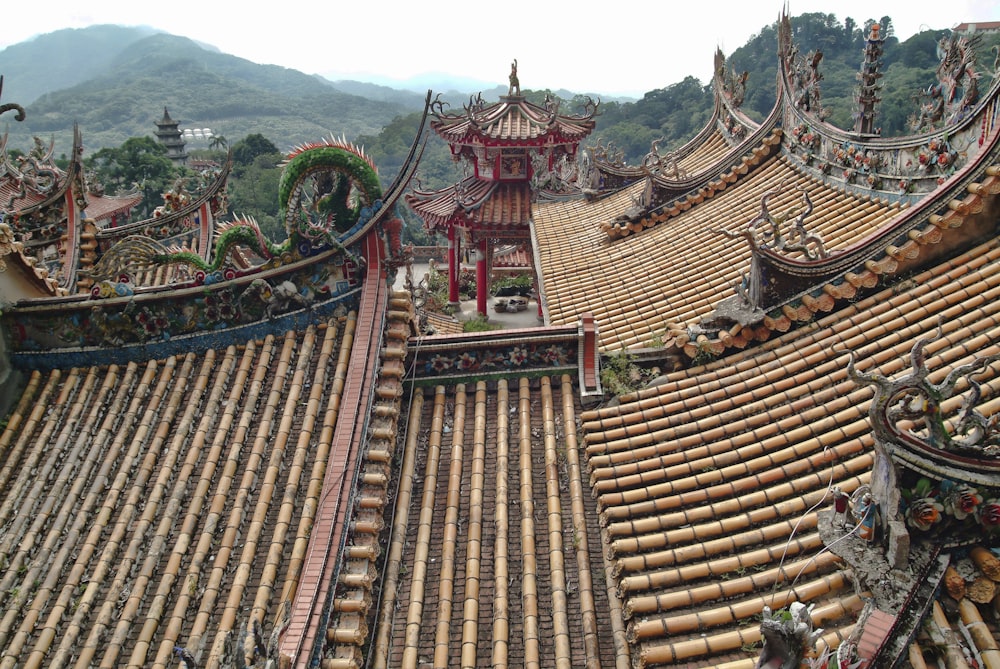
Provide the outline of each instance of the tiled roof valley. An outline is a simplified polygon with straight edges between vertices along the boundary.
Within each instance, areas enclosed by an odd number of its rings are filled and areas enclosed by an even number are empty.
[[[594,553],[597,534],[586,508],[592,505],[576,472],[582,464],[568,435],[577,406],[570,379],[496,381],[496,388],[489,391],[486,383],[432,389],[413,408],[423,408],[417,439],[427,443],[426,458],[418,450],[407,533],[412,556],[401,559],[410,585],[401,584],[389,656],[405,666],[423,661],[439,664],[477,657],[474,663],[496,662],[582,665],[585,657],[609,667],[616,648],[595,611],[603,609],[603,583],[590,580],[600,561],[600,550]],[[471,588],[479,588],[478,607],[469,600]],[[565,606],[584,613],[572,615]]]
[[[312,449],[310,431],[322,396],[328,395],[326,362],[335,351],[343,331],[332,322],[319,342],[315,329],[248,346],[138,365],[71,371],[67,385],[61,372],[50,372],[47,390],[33,374],[24,396],[44,403],[30,415],[14,412],[3,442],[8,444],[4,509],[38,507],[44,513],[25,515],[5,533],[7,562],[2,578],[21,594],[4,602],[5,619],[18,622],[16,642],[5,644],[6,661],[23,666],[49,666],[54,663],[123,662],[125,657],[142,666],[170,664],[175,645],[186,647],[209,666],[231,649],[231,634],[255,619],[270,632],[281,592],[295,576],[295,558],[286,552],[309,535],[307,525],[291,526],[289,513],[299,502],[299,475],[322,465],[323,449]],[[41,436],[54,447],[29,453],[16,445]],[[54,382],[61,388],[65,408],[44,401]],[[305,499],[316,499],[320,491],[313,486]],[[35,569],[47,570],[40,580],[32,574]],[[311,400],[302,403],[306,386]]]

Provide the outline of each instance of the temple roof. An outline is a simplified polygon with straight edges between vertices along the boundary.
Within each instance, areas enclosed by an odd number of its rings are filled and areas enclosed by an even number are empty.
[[[754,218],[763,195],[784,182],[790,187],[776,206],[782,210],[796,206],[794,186],[808,187],[823,210],[814,224],[816,233],[823,235],[830,249],[844,248],[855,239],[872,233],[900,212],[898,206],[838,191],[799,173],[788,161],[774,157],[758,171],[711,197],[701,195],[678,207],[677,214],[651,229],[612,242],[599,226],[625,209],[642,191],[641,183],[606,198],[572,203],[539,203],[532,212],[538,243],[539,266],[551,324],[572,322],[579,313],[592,312],[599,325],[604,345],[609,348],[640,345],[676,329],[684,330],[709,314],[722,299],[729,296],[749,262],[750,249],[723,236],[718,230],[733,228]],[[642,282],[626,281],[622,277],[642,277]]]
[[[530,248],[526,248],[522,245],[508,246],[496,249],[493,256],[493,267],[496,269],[515,269],[522,270],[531,268],[533,263],[532,254]]]
[[[24,667],[30,657],[46,657],[46,664],[90,657],[93,663],[171,666],[175,661],[174,646],[196,648],[204,663],[223,654],[228,630],[250,623],[251,611],[268,612],[268,635],[276,607],[299,577],[299,559],[309,536],[308,516],[295,509],[317,505],[330,455],[332,433],[320,437],[319,427],[343,388],[330,382],[338,356],[352,346],[354,314],[279,337],[139,364],[99,366],[31,376],[3,436],[6,466],[2,470],[5,576],[27,584],[19,596],[6,599],[4,611],[22,610],[21,630],[45,620],[53,636],[24,633],[0,642],[5,655]],[[233,625],[222,624],[221,610],[241,611]],[[37,551],[59,536],[59,550]],[[37,441],[49,442],[46,450],[29,447]],[[145,626],[146,634],[121,634]],[[157,600],[155,614],[144,605]],[[45,583],[34,592],[31,582]],[[280,444],[270,437],[280,431]]]
[[[47,147],[36,138],[34,148],[25,156],[12,160],[6,150],[5,139],[0,142],[0,200],[3,204],[0,210],[12,214],[31,209],[48,201],[71,185],[69,174],[55,163],[53,145]],[[137,193],[118,196],[111,196],[93,192],[86,192],[86,215],[98,222],[127,212],[141,201],[142,195]],[[80,136],[78,132],[74,134],[76,143],[72,154],[78,164],[81,159]]]
[[[4,222],[0,215],[0,299],[4,303],[11,303],[23,297],[48,297],[67,293],[59,286],[59,282],[51,276],[47,268],[39,264],[36,258],[25,252],[24,244],[16,239],[11,227]]]
[[[515,145],[548,146],[579,143],[591,133],[595,125],[594,114],[595,108],[585,115],[564,115],[559,113],[558,105],[553,103],[543,107],[530,102],[523,95],[502,96],[497,103],[487,104],[480,98],[466,106],[464,114],[438,114],[430,122],[430,127],[447,142],[454,145]]]
[[[67,186],[67,172],[55,164],[53,156],[54,149],[51,145],[47,147],[36,138],[33,150],[26,155],[13,160],[8,153],[5,134],[0,140],[0,207],[0,211],[14,213],[34,207],[63,192]]]
[[[439,666],[472,666],[562,666],[613,667],[617,650],[608,614],[616,609],[602,578],[602,545],[592,496],[588,494],[583,446],[574,436],[581,405],[571,376],[505,379],[494,384],[441,385],[418,392],[410,401],[413,442],[424,444],[412,467],[412,486],[405,492],[410,503],[401,544],[400,573],[406,574],[397,597],[383,601],[383,607],[397,612],[384,632],[386,643],[375,648],[375,666],[415,667],[432,659]],[[453,614],[442,618],[446,606]]]
[[[914,276],[906,285],[888,288],[818,319],[813,328],[786,333],[754,349],[661,377],[652,387],[621,397],[618,405],[581,413],[582,433],[609,556],[607,567],[623,600],[627,630],[638,666],[710,666],[745,657],[743,647],[759,641],[759,629],[745,621],[767,604],[776,609],[790,592],[815,607],[813,619],[828,646],[846,637],[861,606],[844,565],[825,552],[817,534],[819,510],[826,510],[833,485],[851,493],[871,476],[873,437],[866,413],[872,392],[848,379],[846,350],[856,351],[861,367],[892,375],[906,367],[909,350],[919,338],[933,337],[941,316],[950,315],[928,364],[932,369],[950,368],[999,351],[995,336],[1000,326],[1000,310],[975,306],[1000,286],[1000,248],[996,237],[961,256]],[[1000,387],[1000,377],[994,369],[981,380],[991,393]]]
[[[129,211],[140,203],[143,197],[141,193],[131,195],[113,196],[99,195],[92,193],[88,193],[87,200],[86,216],[97,221],[105,220],[121,214],[127,215]]]
[[[530,229],[547,326],[498,332],[414,337],[414,295],[390,290],[384,220],[365,231],[365,263],[350,268],[358,297],[318,316],[320,303],[267,317],[267,331],[206,327],[187,341],[151,339],[133,347],[151,359],[93,363],[113,345],[76,347],[48,372],[30,370],[0,435],[0,619],[0,648],[10,665],[170,665],[189,654],[199,666],[389,667],[462,666],[712,667],[752,669],[760,652],[761,617],[794,601],[809,604],[821,651],[860,637],[859,651],[874,654],[897,620],[883,611],[858,624],[873,589],[894,590],[895,574],[872,580],[828,544],[872,562],[886,553],[830,519],[834,489],[857,494],[874,479],[875,441],[868,412],[873,393],[848,370],[851,353],[859,370],[895,378],[906,371],[918,341],[932,381],[947,379],[951,370],[1000,353],[1000,132],[993,117],[1000,86],[992,86],[987,120],[895,142],[851,143],[783,93],[770,122],[731,136],[722,112],[674,159],[688,174],[668,176],[658,164],[619,172],[627,185],[587,196],[532,203],[528,184],[466,180],[452,188],[407,197],[432,228],[454,220],[481,231]],[[980,603],[962,589],[939,590],[928,578],[930,616],[959,645],[996,648],[997,628],[968,622],[968,614],[992,616],[996,594]],[[460,142],[543,140],[545,128],[511,94],[496,105],[498,116],[442,116]],[[597,334],[608,367],[634,351],[660,367],[654,380],[592,405],[588,384],[600,375]],[[993,361],[963,383],[977,391],[973,408],[995,418],[1000,407],[1000,365]],[[87,316],[51,322],[83,330],[122,327],[87,301]],[[153,290],[191,308],[196,300],[224,296],[205,285]],[[723,314],[719,306],[746,295],[751,284],[773,289],[767,304]],[[999,541],[1000,503],[992,492],[995,514],[978,516],[984,543]],[[891,182],[863,162],[871,150],[896,155]],[[150,322],[143,300],[122,296],[121,321]],[[914,648],[935,652],[946,645],[918,635]],[[1000,569],[963,572],[1000,584]],[[196,338],[198,349],[159,355]],[[963,152],[938,149],[957,134]],[[948,417],[969,409],[950,396]],[[301,257],[296,269],[329,271]],[[818,164],[835,155],[844,162],[826,171]],[[771,285],[779,277],[794,284],[783,294]],[[901,417],[918,410],[901,401]]]
[[[155,123],[159,126],[169,126],[171,125],[176,126],[178,122],[173,119],[169,114],[168,110],[165,106],[163,114],[160,120]]]
[[[467,177],[454,186],[431,192],[415,191],[406,195],[406,202],[430,229],[441,228],[452,222],[479,228],[517,228],[526,227],[531,215],[531,186],[525,181],[509,182],[490,181]]]

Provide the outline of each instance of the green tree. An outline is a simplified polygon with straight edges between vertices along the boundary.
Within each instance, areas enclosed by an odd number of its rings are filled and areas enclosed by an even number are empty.
[[[277,242],[284,240],[287,236],[284,224],[279,215],[278,188],[282,170],[279,166],[284,156],[279,152],[275,151],[256,156],[250,163],[237,166],[234,170],[228,185],[229,207],[233,214],[252,217],[257,221],[265,235],[272,241]]]
[[[220,135],[213,135],[211,142],[209,144],[209,148],[213,150],[226,151],[229,146],[228,140],[224,136]]]
[[[642,99],[632,102],[602,104],[590,145],[600,139],[604,145],[612,144],[623,152],[625,161],[633,165],[638,164],[649,151],[654,140],[660,140],[659,147],[660,152],[677,148],[700,131],[711,115],[713,107],[713,99],[710,87],[704,85],[695,78],[689,76],[680,82],[646,93]]]
[[[277,147],[268,139],[261,134],[254,133],[237,142],[232,148],[234,165],[243,166],[251,165],[257,157],[263,155],[280,153]]]
[[[168,191],[177,177],[184,173],[184,169],[176,166],[167,155],[166,148],[150,136],[129,138],[118,148],[108,147],[101,149],[85,160],[86,166],[91,169],[104,189],[111,194],[138,190],[143,194],[143,200],[133,213],[133,219],[138,220],[150,217],[154,209],[162,203],[162,194]]]
[[[287,238],[287,233],[279,214],[278,187],[282,171],[280,166],[285,157],[271,141],[259,133],[252,133],[231,146],[233,168],[228,187],[230,213],[241,216],[249,216],[256,220],[264,234],[272,241],[277,242]]]

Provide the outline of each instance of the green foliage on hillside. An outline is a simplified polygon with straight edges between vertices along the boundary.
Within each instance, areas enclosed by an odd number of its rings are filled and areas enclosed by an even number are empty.
[[[120,53],[134,43],[154,33],[154,29],[111,25],[99,25],[81,29],[65,29],[42,35],[27,41],[12,45],[0,51],[0,74],[4,75],[4,101],[14,101],[23,105],[29,105],[46,92],[72,87],[105,73]]]
[[[276,243],[282,241],[288,236],[284,224],[279,215],[279,204],[278,191],[284,154],[267,138],[257,132],[247,136],[232,145],[233,168],[228,186],[230,215],[245,215],[254,218],[267,238]]]
[[[604,145],[612,144],[624,152],[627,161],[631,164],[637,164],[650,149],[653,141],[660,140],[659,151],[674,149],[700,131],[711,117],[713,101],[711,86],[703,84],[693,77],[689,76],[682,81],[664,88],[648,92],[642,99],[632,103],[608,103],[601,105],[601,114],[598,118],[591,144],[599,138]]]
[[[214,133],[235,137],[258,133],[278,140],[282,150],[335,133],[353,137],[365,133],[378,133],[394,116],[408,110],[398,103],[371,100],[341,92],[323,79],[274,65],[259,65],[243,59],[205,49],[188,39],[164,34],[157,34],[134,41],[112,55],[100,73],[65,89],[50,90],[26,106],[27,120],[9,126],[9,146],[29,148],[35,135],[69,147],[74,124],[80,125],[87,149],[120,146],[127,138],[152,134],[165,106],[182,127],[211,128]],[[4,100],[18,102],[11,87],[5,84]],[[0,68],[12,67],[6,60],[6,49]]]
[[[820,84],[822,105],[828,113],[826,122],[843,129],[851,129],[854,124],[856,75],[862,64],[865,41],[876,18],[866,18],[861,24],[850,17],[840,20],[834,14],[808,13],[792,18],[793,40],[802,54],[819,49],[823,55],[819,68],[823,78]],[[918,96],[937,81],[936,70],[940,61],[937,51],[938,40],[951,34],[949,29],[925,30],[902,42],[895,37],[891,16],[878,17],[885,39],[883,55],[882,101],[877,110],[877,124],[886,138],[912,133],[907,120],[919,110]],[[728,57],[726,65],[736,71],[747,70],[750,74],[743,111],[756,120],[762,120],[773,108],[776,90],[773,84],[777,75],[777,22],[762,30]],[[984,35],[977,43],[978,71],[987,73],[984,82],[992,72],[992,47],[1000,42],[1000,35]]]

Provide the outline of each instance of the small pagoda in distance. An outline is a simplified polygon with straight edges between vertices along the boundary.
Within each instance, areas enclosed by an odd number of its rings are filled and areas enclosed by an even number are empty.
[[[167,157],[177,164],[185,165],[188,155],[185,149],[185,143],[177,122],[171,118],[165,106],[163,116],[160,120],[156,122],[157,130],[155,134],[159,142],[165,146],[167,150]]]
[[[594,130],[597,105],[588,99],[583,115],[560,115],[558,100],[547,97],[543,106],[530,102],[521,94],[516,58],[512,63],[508,93],[493,104],[485,104],[480,93],[459,113],[445,113],[443,102],[435,102],[431,128],[450,145],[453,160],[466,160],[466,177],[453,186],[435,191],[415,190],[406,196],[407,205],[425,222],[428,231],[446,233],[448,241],[448,267],[449,303],[455,307],[459,302],[459,275],[464,242],[475,249],[477,297],[477,313],[486,317],[493,251],[498,244],[530,245],[531,204],[542,190],[571,191],[578,145]],[[543,314],[539,301],[539,318]]]

